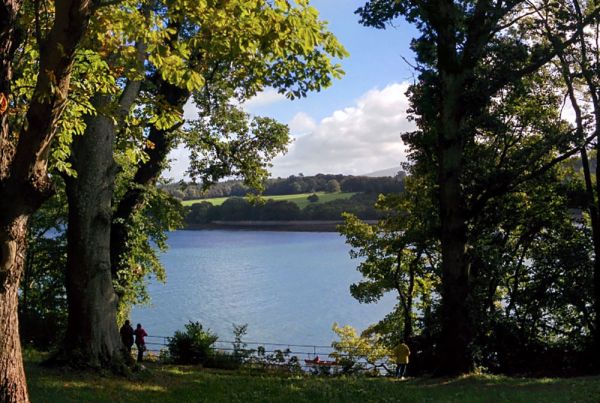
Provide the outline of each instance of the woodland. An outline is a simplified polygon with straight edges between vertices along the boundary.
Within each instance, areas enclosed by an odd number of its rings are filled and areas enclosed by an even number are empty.
[[[166,232],[182,225],[182,204],[159,186],[171,150],[183,143],[190,153],[189,175],[206,190],[224,178],[239,177],[249,189],[265,189],[271,159],[285,150],[290,140],[287,126],[271,118],[248,115],[239,105],[269,87],[293,99],[324,89],[343,76],[342,64],[347,52],[307,0],[168,0],[1,0],[0,5],[0,359],[0,402],[29,401],[19,325],[49,322],[57,326],[50,365],[123,373],[128,365],[117,329],[131,305],[146,298],[145,285],[148,276],[165,277],[157,255],[166,245]],[[380,217],[374,225],[348,213],[340,230],[346,237],[364,279],[349,288],[356,299],[369,304],[390,291],[398,296],[395,309],[359,337],[388,346],[403,340],[414,346],[421,372],[451,377],[483,369],[496,373],[568,375],[598,373],[600,358],[600,169],[597,163],[600,127],[600,6],[595,0],[370,0],[355,11],[361,25],[386,30],[401,22],[414,25],[420,35],[412,40],[415,80],[409,89],[410,115],[417,129],[400,135],[409,152],[402,192],[382,193],[374,204]],[[184,121],[183,107],[192,102],[200,112],[198,120]]]

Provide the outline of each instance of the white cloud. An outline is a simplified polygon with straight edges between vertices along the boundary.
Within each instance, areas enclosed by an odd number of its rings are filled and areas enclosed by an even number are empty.
[[[254,109],[270,105],[279,102],[286,100],[286,97],[282,94],[278,93],[275,89],[271,88],[267,88],[267,89],[259,93],[255,96],[246,101],[242,104],[243,108],[247,111],[251,111]]]
[[[408,87],[407,83],[389,85],[382,90],[376,89],[369,91],[357,100],[355,105],[334,112],[316,125],[311,132],[295,139],[290,146],[287,154],[276,158],[272,170],[274,176],[286,176],[302,172],[306,175],[321,173],[363,174],[373,171],[398,166],[405,159],[405,149],[400,137],[403,132],[414,130],[414,124],[407,120],[408,99],[405,94]],[[290,123],[302,128],[301,123],[310,121],[310,117],[305,114],[295,116]]]
[[[292,174],[302,173],[308,175],[319,173],[365,174],[375,171],[399,166],[401,162],[406,160],[405,149],[400,137],[403,132],[414,130],[414,123],[407,121],[408,100],[405,94],[408,87],[407,83],[394,83],[382,89],[374,89],[364,94],[351,106],[335,111],[329,116],[317,123],[311,116],[302,112],[296,114],[288,123],[292,135],[295,139],[290,146],[287,154],[276,158],[272,170],[272,176],[286,177]],[[172,159],[170,170],[163,176],[177,180],[183,178],[189,162],[189,152],[181,145],[168,156]],[[275,99],[272,95],[259,95],[255,105]],[[186,117],[190,116],[196,111],[191,103],[185,106]]]
[[[303,112],[298,112],[292,119],[288,124],[290,132],[293,136],[298,136],[306,134],[314,131],[317,127],[315,120],[307,114]]]

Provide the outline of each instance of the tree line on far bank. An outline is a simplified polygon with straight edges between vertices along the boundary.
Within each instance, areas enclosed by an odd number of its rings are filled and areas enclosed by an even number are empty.
[[[375,177],[344,175],[320,174],[312,176],[292,175],[287,178],[270,178],[265,180],[262,185],[261,194],[267,196],[323,192],[333,193],[338,192],[391,193],[402,191],[402,181],[405,172],[399,171],[395,177]],[[189,200],[209,198],[237,196],[244,196],[248,194],[257,194],[257,190],[246,184],[241,180],[228,180],[215,183],[208,187],[193,183],[172,183],[163,185],[159,187],[180,200]]]
[[[343,213],[350,213],[364,220],[376,220],[382,216],[375,207],[375,203],[378,197],[378,193],[357,193],[346,199],[342,198],[320,203],[311,203],[302,208],[292,201],[280,200],[267,200],[263,202],[254,202],[242,197],[230,197],[222,205],[214,205],[206,201],[195,203],[186,208],[185,224],[189,226],[208,224],[215,221],[335,221],[343,220]],[[317,195],[312,195],[307,197],[319,199]]]

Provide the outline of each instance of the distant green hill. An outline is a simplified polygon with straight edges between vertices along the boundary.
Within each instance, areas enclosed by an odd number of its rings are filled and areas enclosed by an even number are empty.
[[[293,175],[287,178],[272,178],[265,181],[263,195],[268,196],[298,194],[304,194],[316,192],[339,192],[350,193],[354,192],[375,193],[394,193],[403,191],[403,173],[393,177],[389,176],[379,177],[333,175],[320,174],[313,176]],[[182,200],[189,200],[226,197],[233,196],[243,196],[254,191],[246,186],[241,180],[228,180],[211,185],[205,190],[201,184],[179,182],[160,185],[161,189]]]
[[[343,212],[351,213],[364,220],[377,220],[381,214],[374,208],[378,195],[374,193],[348,192],[327,193],[323,192],[282,195],[264,196],[264,203],[251,203],[248,198],[236,197],[201,199],[184,202],[186,206],[185,224],[191,228],[215,223],[219,226],[221,221],[232,222],[261,221],[267,222],[282,221],[341,221]]]
[[[300,194],[278,195],[262,197],[266,200],[287,201],[294,202],[301,209],[312,203],[308,201],[308,197],[314,193],[302,193]],[[348,199],[358,192],[339,192],[335,193],[315,192],[319,199],[313,203],[318,204],[340,199]],[[184,206],[190,206],[193,204],[203,202],[208,202],[215,206],[221,205],[221,204],[230,197],[217,197],[219,198],[198,199],[181,201]]]

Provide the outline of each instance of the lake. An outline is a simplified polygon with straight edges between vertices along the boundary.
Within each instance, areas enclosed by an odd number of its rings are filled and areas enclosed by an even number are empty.
[[[149,291],[152,301],[150,306],[134,307],[131,317],[133,324],[142,323],[149,335],[170,336],[190,320],[198,321],[219,335],[221,340],[232,340],[232,324],[248,324],[248,333],[244,340],[270,343],[328,345],[336,338],[331,329],[333,323],[349,324],[361,330],[381,319],[392,310],[396,300],[389,294],[376,304],[360,304],[349,294],[349,286],[362,278],[356,267],[358,262],[349,258],[349,247],[338,233],[245,231],[239,230],[203,230],[199,231],[177,231],[169,234],[170,249],[160,257],[167,270],[167,283],[150,282]]]

